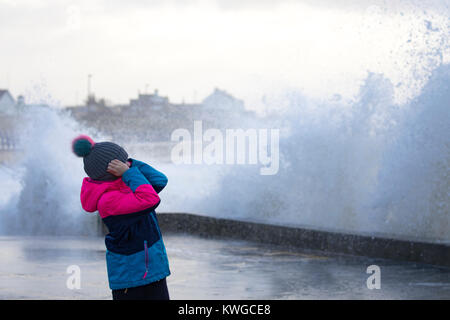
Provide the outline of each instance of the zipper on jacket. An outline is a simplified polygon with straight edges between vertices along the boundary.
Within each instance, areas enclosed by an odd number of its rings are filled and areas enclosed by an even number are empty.
[[[148,271],[148,253],[147,242],[145,239],[144,243],[145,259],[145,274],[144,274],[142,279],[145,279],[147,275]]]

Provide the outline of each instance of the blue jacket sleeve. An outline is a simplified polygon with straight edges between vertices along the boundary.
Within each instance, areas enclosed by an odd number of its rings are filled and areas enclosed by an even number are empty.
[[[151,184],[157,193],[158,193],[163,190],[166,185],[167,185],[168,179],[163,173],[155,169],[149,165],[141,161],[140,161],[130,158],[131,159],[127,159],[131,162],[131,167],[137,167],[139,170]]]
[[[132,167],[126,171],[125,172],[122,176],[122,180],[126,183],[125,184],[129,186],[134,193],[136,190],[140,185],[151,184],[146,178],[140,171],[137,167]]]

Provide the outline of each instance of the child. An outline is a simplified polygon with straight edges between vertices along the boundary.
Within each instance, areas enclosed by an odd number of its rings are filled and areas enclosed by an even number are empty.
[[[170,274],[167,255],[154,209],[159,205],[160,201],[158,194],[167,184],[166,176],[143,162],[129,158],[127,152],[117,144],[110,142],[95,143],[89,136],[81,135],[74,139],[72,143],[72,149],[76,155],[83,158],[85,172],[89,176],[83,179],[80,197],[83,209],[89,212],[97,211],[110,232],[105,236],[107,270],[110,289],[114,300],[133,299],[153,299],[168,300],[169,296],[165,278]]]

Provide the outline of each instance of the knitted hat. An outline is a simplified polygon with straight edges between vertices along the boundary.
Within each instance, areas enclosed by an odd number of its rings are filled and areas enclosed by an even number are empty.
[[[104,142],[96,143],[89,137],[85,135],[81,135],[72,140],[72,149],[75,154],[80,157],[83,157],[84,169],[87,175],[94,180],[109,181],[116,180],[118,177],[106,171],[109,163],[113,160],[117,159],[125,163],[128,158],[127,152],[120,146],[111,142]]]

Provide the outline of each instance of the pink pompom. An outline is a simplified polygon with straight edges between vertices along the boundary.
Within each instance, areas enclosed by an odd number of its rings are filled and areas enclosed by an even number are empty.
[[[80,157],[84,157],[88,155],[91,152],[92,148],[95,144],[95,142],[89,136],[85,135],[80,135],[73,139],[72,144],[72,150],[75,154],[76,155]]]
[[[91,144],[93,147],[95,144],[95,143],[92,138],[86,135],[82,134],[78,136],[72,140],[72,146],[74,145],[76,141],[81,140],[88,140]]]

